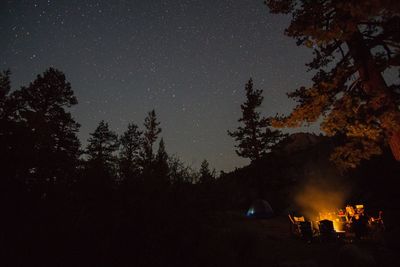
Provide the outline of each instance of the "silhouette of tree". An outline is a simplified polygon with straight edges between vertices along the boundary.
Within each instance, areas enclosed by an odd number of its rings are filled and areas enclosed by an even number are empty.
[[[161,133],[160,122],[157,122],[156,114],[154,108],[153,110],[149,112],[147,117],[145,118],[144,127],[145,125],[144,138],[144,146],[143,151],[144,165],[149,167],[152,163],[154,158],[153,147],[153,146],[157,139],[159,134]]]
[[[175,155],[171,155],[173,156],[169,156],[168,160],[169,170],[169,174],[171,183],[176,185],[181,184],[192,184],[198,181],[198,174],[193,169],[188,166],[187,166]]]
[[[11,89],[11,85],[10,78],[11,72],[8,70],[0,72],[0,118],[3,118],[5,114],[5,106],[9,93]]]
[[[3,178],[8,179],[12,178],[13,167],[12,166],[15,161],[14,153],[15,147],[16,142],[12,141],[13,137],[15,128],[15,124],[10,117],[12,116],[12,110],[10,106],[10,98],[9,94],[11,89],[11,85],[10,78],[11,72],[8,70],[0,72],[0,161],[4,167],[2,169]]]
[[[211,170],[209,168],[209,164],[207,160],[203,160],[199,171],[199,182],[202,183],[208,183],[212,182],[215,178],[215,169],[212,173]]]
[[[45,191],[45,187],[64,182],[75,173],[80,153],[80,143],[76,133],[78,132],[79,126],[72,117],[71,113],[65,110],[78,103],[71,86],[67,81],[65,75],[60,71],[49,67],[42,75],[38,75],[36,79],[26,87],[22,87],[20,90],[14,91],[10,97],[12,102],[13,116],[13,121],[19,125],[15,134],[20,136],[16,138],[20,140],[23,138],[23,146],[19,145],[15,147],[17,154],[24,155],[19,160],[25,162],[18,167],[18,173],[34,183],[42,185],[40,190]]]
[[[274,130],[270,129],[270,120],[261,116],[260,112],[256,111],[256,108],[260,107],[263,101],[262,90],[253,90],[253,82],[251,78],[245,86],[246,96],[246,101],[241,106],[242,116],[238,121],[244,124],[244,126],[239,126],[235,132],[228,131],[228,134],[235,139],[238,143],[236,146],[236,152],[239,156],[251,159],[252,161],[260,159],[264,155],[278,142],[285,136],[278,130]]]
[[[6,143],[6,137],[8,134],[9,128],[8,130],[9,115],[9,106],[10,102],[9,93],[11,89],[11,85],[10,78],[11,73],[9,70],[5,70],[7,71],[0,72],[0,136],[1,154],[5,153],[7,144]]]
[[[154,164],[153,165],[155,176],[156,179],[163,184],[167,184],[169,181],[169,174],[168,155],[165,149],[165,145],[162,137],[159,143],[159,147],[156,155]]]
[[[94,168],[98,170],[98,171],[102,171],[109,175],[115,175],[116,159],[115,153],[118,149],[119,145],[118,140],[118,136],[114,132],[110,130],[108,124],[102,120],[97,127],[93,133],[89,133],[91,137],[88,140],[89,144],[87,146],[86,153],[89,157],[88,156],[88,161],[90,168]]]
[[[136,124],[130,123],[127,129],[120,138],[120,143],[121,147],[119,155],[120,171],[121,175],[123,179],[130,178],[137,176],[140,172],[140,164],[142,160],[141,157],[141,151],[143,144],[142,130],[141,132]]]
[[[329,136],[344,136],[347,140],[334,151],[330,158],[344,169],[356,167],[362,160],[381,153],[381,146],[385,141],[396,142],[394,137],[399,135],[400,127],[399,105],[400,101],[399,84],[388,85],[382,74],[387,68],[397,68],[400,64],[400,37],[399,33],[400,17],[400,1],[339,1],[270,0],[266,1],[272,13],[292,14],[291,22],[285,33],[289,36],[297,39],[297,44],[306,46],[313,49],[314,59],[306,65],[317,72],[312,79],[313,84],[310,88],[302,87],[287,95],[297,100],[298,104],[288,117],[282,117],[274,122],[274,126],[287,127],[297,127],[306,124],[315,122],[322,116],[321,129]]]
[[[114,153],[118,148],[118,136],[114,132],[109,129],[109,125],[103,119],[98,125],[94,132],[89,134],[91,136],[88,140],[89,144],[88,144],[86,153],[89,157],[89,161],[96,161],[101,162],[105,166],[113,165],[115,161],[115,157]]]

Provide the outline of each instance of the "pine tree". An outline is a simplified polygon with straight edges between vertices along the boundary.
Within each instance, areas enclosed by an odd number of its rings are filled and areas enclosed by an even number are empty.
[[[203,160],[199,171],[199,182],[202,183],[208,183],[212,182],[215,178],[215,171],[211,172],[210,167],[209,169],[209,164],[207,160]]]
[[[10,179],[15,168],[11,165],[16,162],[14,155],[16,142],[13,141],[13,137],[15,128],[15,122],[12,121],[10,111],[10,95],[9,95],[11,88],[10,76],[11,74],[9,70],[0,72],[0,161],[3,165],[2,172],[2,176],[6,179]]]
[[[169,167],[168,160],[169,158],[165,148],[165,144],[163,138],[160,139],[158,150],[155,159],[155,161],[153,165],[155,177],[158,181],[164,183],[162,184],[167,184],[169,181]]]
[[[151,165],[154,159],[153,146],[157,139],[159,134],[161,133],[160,122],[157,122],[156,114],[154,108],[153,110],[149,112],[147,117],[145,118],[144,127],[145,125],[144,138],[144,144],[143,153],[144,163],[145,167]]]
[[[94,132],[89,134],[92,136],[88,139],[88,143],[86,153],[88,156],[88,160],[89,164],[96,167],[109,172],[113,172],[115,168],[116,158],[115,154],[119,146],[118,140],[118,136],[114,132],[110,130],[108,124],[102,120],[98,125]]]
[[[120,139],[120,143],[121,147],[119,155],[120,168],[120,172],[123,179],[130,178],[139,174],[140,172],[141,157],[140,153],[143,145],[142,131],[139,130],[137,125],[132,123],[128,125],[128,129],[123,134]]]
[[[11,74],[9,70],[1,72],[0,73],[0,140],[1,144],[4,144],[5,140],[5,135],[6,137],[8,131],[7,127],[7,123],[10,119],[9,118],[10,113],[9,112],[10,97],[9,94],[11,87],[10,76]]]
[[[11,73],[9,70],[5,70],[7,71],[0,72],[0,119],[4,117],[5,113],[5,106],[11,89],[11,85],[10,78]]]
[[[259,159],[264,155],[278,142],[284,137],[280,131],[270,129],[270,120],[261,116],[260,112],[255,110],[260,107],[263,101],[262,90],[255,90],[253,87],[253,82],[251,78],[245,86],[246,96],[246,101],[241,106],[242,116],[238,121],[244,124],[244,126],[239,126],[235,132],[228,131],[228,134],[238,142],[236,152],[239,156],[247,158],[253,161]]]
[[[346,141],[336,149],[330,158],[344,169],[356,167],[362,160],[381,153],[381,146],[392,139],[400,132],[400,116],[399,112],[400,96],[400,87],[398,83],[387,84],[382,73],[389,68],[398,68],[400,64],[400,2],[392,0],[356,1],[342,1],[270,0],[266,2],[272,13],[292,14],[291,22],[285,33],[289,36],[297,39],[297,45],[305,45],[314,50],[314,58],[307,66],[316,72],[312,80],[313,84],[310,88],[302,87],[287,95],[297,100],[298,104],[289,116],[282,117],[274,123],[275,126],[297,127],[306,124],[315,122],[322,116],[321,129],[329,136],[346,136]]]
[[[49,67],[42,75],[38,75],[36,79],[27,87],[23,87],[19,90],[15,91],[10,95],[11,109],[11,115],[14,125],[14,141],[22,140],[24,147],[16,144],[14,154],[18,155],[21,166],[17,173],[31,180],[35,183],[44,184],[59,183],[70,177],[75,173],[80,153],[80,143],[76,134],[80,126],[66,109],[78,103],[71,86],[67,81],[65,75],[60,71]]]

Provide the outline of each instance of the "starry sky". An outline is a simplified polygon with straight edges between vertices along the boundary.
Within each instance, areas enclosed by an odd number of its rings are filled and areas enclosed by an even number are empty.
[[[288,113],[295,103],[287,98],[285,94],[301,85],[309,85],[311,74],[306,72],[304,64],[311,59],[311,50],[297,47],[294,40],[282,34],[290,18],[278,15],[270,15],[262,0],[49,0],[0,0],[0,69],[12,69],[12,85],[14,89],[27,84],[49,67],[56,67],[65,73],[80,103],[72,109],[73,116],[82,125],[78,136],[85,147],[89,135],[103,118],[120,135],[131,121],[142,127],[147,112],[154,108],[160,121],[167,151],[178,156],[190,166],[197,168],[203,159],[207,159],[213,168],[226,171],[248,164],[248,160],[240,158],[234,153],[234,142],[227,134],[227,129],[232,130],[238,126],[237,119],[241,116],[240,105],[244,100],[244,85],[251,76],[256,88],[264,90],[264,102],[260,110],[266,116],[278,113]],[[304,130],[316,130],[312,127]]]

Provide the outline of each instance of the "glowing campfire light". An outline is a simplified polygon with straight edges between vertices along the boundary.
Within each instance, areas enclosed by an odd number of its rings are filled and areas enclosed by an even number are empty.
[[[335,219],[333,222],[334,230],[337,232],[344,232],[344,231],[341,226],[339,219]]]
[[[342,232],[340,220],[335,212],[320,212],[319,215],[319,219],[320,221],[325,220],[329,220],[333,222],[333,229],[337,232]]]
[[[333,185],[323,185],[325,186],[318,185],[308,184],[301,188],[295,197],[295,201],[303,213],[306,217],[320,219],[320,220],[327,219],[332,221],[337,218],[337,214],[338,208],[345,206],[346,192],[345,190]]]

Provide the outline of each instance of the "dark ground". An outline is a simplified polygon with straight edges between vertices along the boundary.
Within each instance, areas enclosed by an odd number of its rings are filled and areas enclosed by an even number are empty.
[[[29,191],[22,185],[10,183],[0,191],[0,266],[36,267],[105,266],[119,267],[140,266],[330,266],[399,266],[400,219],[399,198],[397,182],[400,165],[388,154],[369,162],[350,176],[338,176],[327,161],[324,144],[318,143],[310,148],[275,155],[255,164],[225,175],[211,184],[184,184],[158,188],[146,183],[112,189],[82,185],[48,194],[44,198]],[[349,203],[363,203],[370,215],[376,215],[379,210],[383,210],[386,229],[384,236],[376,241],[322,243],[316,240],[310,244],[290,236],[286,209],[292,206],[295,193],[311,174],[326,181],[330,179],[340,186],[347,182],[352,185]],[[244,216],[246,210],[255,198],[267,199],[278,215],[274,218],[262,220],[249,219]],[[333,188],[331,181],[328,188]]]
[[[285,213],[270,219],[250,219],[244,216],[244,211],[209,211],[196,207],[194,203],[181,201],[178,197],[175,202],[170,199],[142,202],[142,205],[135,204],[135,208],[112,204],[106,201],[92,205],[88,204],[80,210],[74,210],[67,207],[41,205],[41,213],[37,213],[39,209],[32,209],[36,213],[28,213],[34,204],[27,210],[19,209],[19,219],[2,228],[1,245],[1,266],[160,266],[400,266],[398,251],[398,243],[400,239],[399,214],[397,210],[385,211],[386,232],[382,238],[375,241],[339,242],[322,243],[316,239],[310,243],[291,237],[289,231],[289,221]]]
[[[289,222],[287,216],[280,216],[270,219],[254,220],[238,217],[230,222],[226,231],[231,232],[233,236],[240,236],[248,242],[247,246],[243,244],[241,252],[245,254],[246,262],[243,266],[350,266],[399,266],[400,262],[393,247],[389,248],[386,239],[391,232],[387,232],[383,240],[375,241],[342,241],[323,243],[316,239],[311,244],[304,241],[290,236],[289,231]]]

